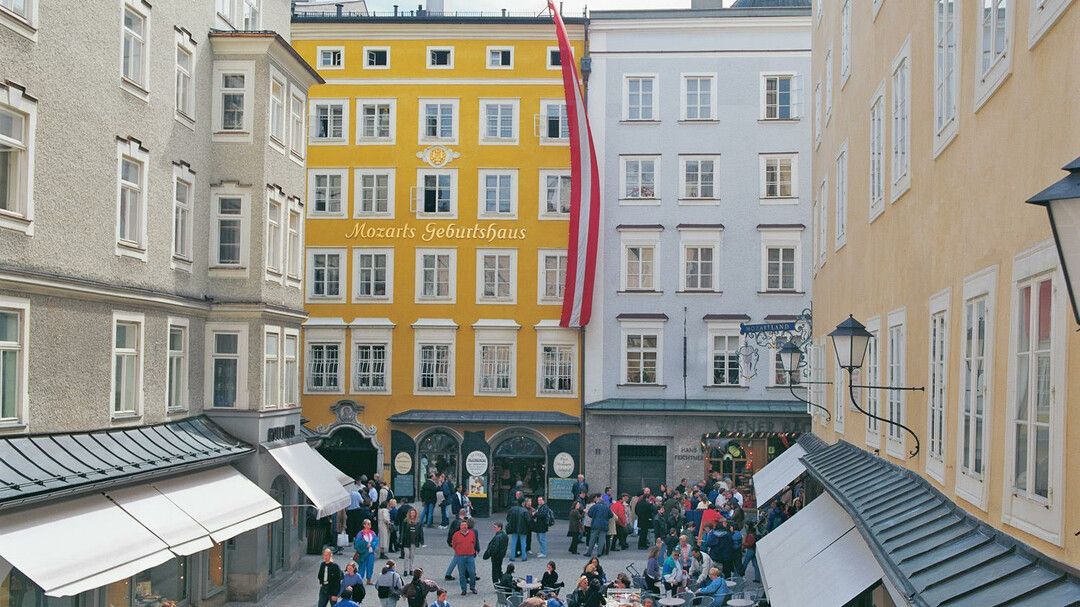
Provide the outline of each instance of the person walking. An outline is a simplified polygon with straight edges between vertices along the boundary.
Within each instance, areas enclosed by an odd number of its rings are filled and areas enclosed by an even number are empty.
[[[395,571],[395,562],[392,560],[388,560],[376,582],[376,590],[382,607],[395,607],[404,589],[404,582],[400,575]]]
[[[379,558],[384,560],[387,558],[386,553],[390,545],[390,531],[391,527],[390,508],[390,504],[385,502],[381,502],[377,511],[379,544]]]
[[[569,521],[567,534],[571,539],[569,550],[571,554],[578,554],[578,547],[581,539],[583,514],[582,504],[577,501],[572,502],[570,511],[568,517]]]
[[[372,530],[370,519],[364,519],[362,529],[357,535],[353,545],[355,550],[354,560],[358,561],[360,575],[364,577],[368,585],[372,584],[374,570],[375,554],[378,547],[378,535]]]
[[[509,562],[515,562],[520,552],[520,559],[523,563],[528,560],[526,544],[526,537],[529,533],[529,513],[521,503],[515,503],[508,511],[506,517],[506,531],[509,536]]]
[[[602,500],[600,495],[598,494],[593,496],[593,505],[589,508],[588,513],[591,520],[591,529],[588,544],[586,548],[586,556],[600,556],[607,543],[607,538],[608,524],[612,514],[610,507]]]
[[[351,591],[353,598],[357,603],[361,603],[366,595],[366,591],[363,578],[357,572],[357,565],[355,561],[350,560],[346,565],[344,574],[341,582],[339,596],[344,596],[345,591]]]
[[[322,561],[319,567],[317,578],[320,583],[317,607],[324,607],[335,604],[339,596],[343,575],[341,569],[333,560],[333,554],[330,548],[325,548],[322,554]]]
[[[754,581],[757,581],[760,576],[757,558],[756,557],[756,536],[752,527],[748,526],[744,528],[742,543],[743,555],[739,572],[741,576],[745,577],[748,565],[752,563],[754,568]]]
[[[610,541],[609,551],[624,550],[628,548],[626,540],[628,532],[627,504],[629,499],[628,495],[624,493],[611,505],[615,527],[614,532],[611,536]]]
[[[539,546],[538,558],[543,558],[547,556],[548,543],[547,532],[554,525],[555,521],[554,513],[546,503],[545,497],[537,497],[537,508],[532,517],[532,530],[536,535]]]
[[[409,511],[406,521],[402,525],[400,537],[403,564],[405,575],[410,575],[413,570],[415,562],[416,550],[424,545],[424,527],[420,523],[417,511],[414,509]]]
[[[433,581],[423,579],[423,568],[417,568],[413,570],[411,581],[407,585],[403,594],[406,599],[408,607],[427,607],[426,599],[429,593],[439,590],[437,586]]]
[[[458,531],[454,534],[451,546],[458,561],[458,581],[464,597],[471,590],[472,594],[477,594],[476,587],[476,578],[475,559],[477,552],[477,535],[475,531],[469,528],[468,522],[462,521]]]
[[[438,487],[435,480],[435,474],[431,473],[423,484],[420,489],[420,497],[423,504],[423,512],[421,518],[421,523],[431,529],[434,525],[434,512]]]
[[[452,547],[453,536],[459,529],[461,522],[469,522],[460,511],[458,517],[447,531],[446,540],[446,546]],[[458,567],[458,558],[453,555],[444,575],[444,581],[455,581],[454,572]]]
[[[507,552],[509,541],[508,537],[504,530],[504,525],[500,522],[494,522],[493,527],[494,534],[489,542],[483,555],[483,559],[491,561],[491,569],[492,573],[491,577],[493,584],[496,584],[503,574],[502,565]]]
[[[447,590],[439,588],[437,592],[437,597],[436,601],[432,603],[430,607],[452,607],[447,597]]]
[[[450,520],[448,516],[448,510],[451,504],[452,496],[455,490],[455,485],[449,478],[443,475],[439,489],[443,497],[439,505],[441,522],[440,525],[441,528],[447,528],[450,524]]]
[[[638,522],[639,533],[638,540],[638,549],[646,549],[649,545],[649,532],[652,527],[652,520],[656,512],[648,494],[648,490],[646,487],[645,493],[639,499],[635,508],[635,512]]]

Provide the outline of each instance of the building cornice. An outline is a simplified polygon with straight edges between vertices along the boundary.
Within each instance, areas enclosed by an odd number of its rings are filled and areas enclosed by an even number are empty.
[[[211,43],[216,54],[267,54],[274,58],[280,66],[294,78],[299,80],[307,87],[317,84],[323,84],[324,80],[314,68],[283,38],[275,32],[267,31],[239,32],[241,31],[210,31]]]
[[[414,41],[445,40],[486,40],[490,41],[535,40],[549,41],[554,45],[554,31],[550,21],[539,24],[516,24],[495,22],[498,27],[482,24],[437,22],[438,27],[432,27],[433,23],[418,22],[414,19],[406,23],[378,21],[361,22],[293,21],[291,35],[292,40],[391,40]],[[567,25],[568,35],[572,41],[583,42],[585,37],[583,25]]]

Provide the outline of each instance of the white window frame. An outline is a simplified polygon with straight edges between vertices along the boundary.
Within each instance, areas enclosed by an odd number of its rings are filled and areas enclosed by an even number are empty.
[[[802,375],[801,371],[793,378],[784,370],[779,350],[775,348],[769,348],[767,352],[768,360],[768,368],[767,387],[772,388],[781,388],[788,387],[791,380],[795,379],[794,386],[800,385],[802,379]],[[838,431],[843,432],[842,427]],[[835,356],[831,358],[835,361]],[[837,416],[833,415],[834,420]]]
[[[37,42],[37,35],[39,24],[39,0],[26,0],[24,14],[19,14],[5,8],[0,8],[0,25],[4,26],[22,36],[32,42]]]
[[[881,7],[885,0],[872,0],[872,22],[876,19],[880,11]]]
[[[170,264],[171,268],[188,272],[192,271],[194,243],[194,216],[195,174],[187,163],[180,162],[173,162],[173,187],[172,196]],[[187,197],[183,204],[178,199],[178,187],[181,182],[187,185]],[[181,248],[177,241],[178,226],[186,236],[186,244]],[[183,219],[178,220],[179,211],[184,211]]]
[[[178,30],[175,32],[176,48],[177,52],[182,50],[190,55],[190,69],[182,70],[178,57],[174,57],[174,64],[175,70],[173,82],[173,91],[175,115],[175,120],[193,129],[196,118],[196,98],[195,83],[197,59],[197,45],[187,33]],[[182,99],[179,88],[181,73],[187,77],[186,99]],[[186,101],[187,108],[182,107]]]
[[[838,151],[835,161],[835,198],[834,209],[835,213],[834,222],[834,250],[838,250],[846,244],[847,226],[848,172],[848,140],[845,139]]]
[[[718,228],[684,228],[679,228],[679,274],[678,283],[680,292],[709,293],[720,293],[721,242],[722,230]],[[710,279],[712,284],[710,288],[689,288],[687,278],[688,263],[687,252],[688,248],[711,249],[713,258]]]
[[[317,46],[316,51],[317,69],[324,71],[340,70],[344,70],[345,66],[345,46]],[[338,52],[339,64],[324,63],[323,52]]]
[[[518,191],[519,187],[518,174],[518,169],[478,169],[478,181],[477,214],[479,219],[502,220],[512,220],[518,218]],[[493,213],[486,210],[487,194],[487,186],[486,182],[488,176],[504,177],[508,176],[510,180],[510,211],[506,213],[497,212]]]
[[[935,38],[934,53],[934,131],[933,155],[935,159],[958,134],[960,121],[959,100],[963,61],[961,52],[962,36],[962,9],[960,0],[934,0],[934,34]],[[951,22],[942,21],[943,5],[952,5],[953,12]],[[953,44],[950,52],[945,45],[945,25],[951,27]],[[951,61],[951,75],[945,74],[945,67]]]
[[[620,235],[620,292],[643,292],[648,293],[661,291],[658,276],[658,270],[662,270],[660,244],[660,230],[621,230]],[[653,252],[652,269],[650,277],[651,281],[651,288],[644,289],[639,286],[632,289],[628,288],[629,277],[628,272],[628,266],[629,260],[628,249],[632,247],[651,248]]]
[[[204,401],[206,410],[213,410],[248,409],[248,338],[249,326],[245,323],[207,323],[205,327],[205,338]],[[236,397],[233,406],[214,407],[214,362],[217,357],[228,359],[233,359],[237,360],[236,385]],[[219,333],[237,334],[237,353],[217,355],[216,350],[216,343],[214,335]]]
[[[121,89],[145,101],[149,100],[150,82],[150,63],[149,56],[153,41],[151,37],[151,7],[149,3],[136,0],[122,1],[120,15],[120,81]],[[142,77],[141,81],[130,78],[124,71],[124,47],[127,30],[124,22],[127,10],[142,17],[144,30],[141,37],[142,47],[141,65]]]
[[[240,20],[244,30],[251,31],[259,30],[261,26],[262,20],[261,0],[240,0]],[[254,15],[254,23],[248,23],[248,13],[249,7]]]
[[[356,110],[356,134],[355,141],[357,145],[392,145],[396,143],[396,119],[397,113],[396,98],[355,98]],[[389,107],[389,137],[367,137],[363,134],[365,126],[363,113],[364,106],[376,106],[385,105]],[[376,122],[376,133],[378,124]]]
[[[388,46],[363,46],[363,69],[368,70],[389,70],[391,66],[391,48]],[[386,65],[374,65],[370,63],[368,55],[370,51],[385,51],[386,55]]]
[[[350,129],[350,108],[349,99],[339,99],[309,98],[308,103],[309,117],[307,121],[308,127],[308,146],[329,145],[345,145],[351,140]],[[320,137],[317,133],[317,114],[319,106],[338,107],[341,112],[341,136],[337,137],[328,136]]]
[[[212,99],[212,141],[219,142],[234,142],[249,143],[253,141],[252,128],[254,117],[254,77],[255,65],[253,61],[218,60],[213,62]],[[226,91],[223,87],[222,77],[227,74],[244,75],[244,87],[242,91],[244,97],[242,127],[240,130],[225,130],[223,124],[224,103],[222,98]],[[238,89],[227,89],[231,92],[240,90]]]
[[[1006,7],[1005,28],[1005,45],[1000,55],[996,55],[990,66],[983,70],[981,50],[984,44],[983,13],[983,7],[979,7],[975,12],[977,18],[975,23],[976,35],[974,77],[974,100],[973,111],[978,112],[1000,87],[1012,71],[1012,58],[1014,46],[1014,25],[1016,18],[1016,2],[1021,0],[994,0],[1002,3]]]
[[[851,24],[852,0],[844,0],[841,8],[840,63],[839,86],[841,90],[844,88],[851,74]]]
[[[759,158],[759,170],[760,180],[759,203],[765,205],[799,205],[799,180],[798,153],[760,153]],[[768,196],[767,165],[770,160],[784,160],[789,159],[791,163],[790,180],[791,196]]]
[[[345,394],[344,376],[346,363],[346,338],[344,325],[326,326],[307,324],[303,333],[304,370],[303,374],[304,380],[303,390],[305,394]],[[314,388],[312,381],[316,375],[312,370],[314,362],[311,352],[313,346],[337,346],[337,368],[334,377],[336,385],[331,388]]]
[[[956,454],[956,494],[977,508],[986,511],[988,507],[988,485],[989,469],[991,465],[990,438],[994,431],[992,421],[994,390],[994,362],[995,324],[997,309],[995,301],[998,267],[994,265],[968,276],[964,281],[959,330],[960,339],[957,360],[957,410],[958,420]],[[965,445],[962,439],[964,430],[965,380],[965,359],[967,347],[965,333],[968,322],[968,303],[979,298],[986,298],[986,325],[984,341],[986,345],[984,357],[985,380],[983,424],[983,439],[981,445],[975,446],[982,451],[982,474],[975,476],[964,469],[963,460]],[[970,434],[974,438],[974,431]]]
[[[827,260],[827,240],[829,216],[829,203],[828,176],[826,175],[822,180],[818,188],[817,205],[817,213],[814,218],[814,242],[817,254],[816,265],[818,269],[824,266]]]
[[[421,304],[451,304],[456,303],[457,285],[457,248],[416,248],[415,253],[415,266],[414,303]],[[448,294],[444,296],[423,296],[424,271],[423,264],[423,255],[449,255],[448,280]]]
[[[678,195],[677,199],[680,205],[717,205],[720,201],[720,177],[721,155],[714,155],[683,154],[678,156],[679,170]],[[688,160],[709,161],[713,162],[712,179],[712,185],[713,189],[712,196],[706,197],[702,196],[694,197],[687,196],[687,180],[686,168]],[[661,166],[658,161],[655,166]]]
[[[619,322],[620,328],[620,366],[619,387],[665,387],[663,375],[664,367],[664,327],[665,321],[661,320],[653,321],[623,320]],[[628,347],[627,338],[632,335],[656,335],[656,377],[654,383],[629,383]]]
[[[518,379],[517,366],[518,346],[517,341],[520,325],[514,321],[498,321],[482,319],[473,324],[474,334],[474,353],[473,357],[474,375],[474,396],[481,397],[517,397],[517,383]],[[482,356],[483,346],[509,347],[509,367],[508,388],[504,390],[482,389],[483,377],[484,372]]]
[[[643,122],[647,123],[660,122],[659,105],[659,88],[658,90],[659,76],[657,73],[627,73],[623,74],[622,87],[622,109],[621,120],[627,122]],[[631,80],[652,80],[652,101],[648,108],[651,115],[649,118],[630,118],[630,92],[629,88]],[[642,105],[640,110],[644,110],[646,106]]]
[[[735,387],[744,388],[749,386],[749,379],[743,375],[741,368],[738,369],[738,383],[725,383],[716,383],[715,358],[718,353],[716,346],[716,337],[735,337],[740,348],[746,341],[740,333],[738,321],[710,321],[706,320],[707,342],[706,376],[705,387]],[[734,354],[738,357],[737,348]]]
[[[298,197],[289,197],[288,202],[288,208],[286,212],[286,243],[284,249],[285,258],[286,284],[292,287],[301,288],[304,257],[303,258],[304,239],[303,205]]]
[[[282,391],[283,397],[282,406],[289,408],[298,406],[300,402],[300,377],[301,344],[298,329],[292,329],[285,327],[282,331],[283,335],[282,342],[282,366],[281,373],[283,386]],[[294,353],[290,356],[288,345],[291,340],[294,345]]]
[[[848,396],[847,388],[850,383],[850,378],[839,365],[833,356],[833,384],[832,384],[834,400],[832,410],[833,427],[836,432],[841,434],[845,434],[846,408],[846,404]]]
[[[911,123],[912,98],[911,89],[911,39],[909,35],[892,63],[890,71],[891,89],[890,118],[890,166],[891,182],[890,203],[895,202],[910,189],[912,168]],[[897,86],[897,73],[904,73],[902,86]],[[902,133],[903,148],[898,147],[898,132]],[[902,116],[897,113],[897,108],[900,104],[905,109]]]
[[[352,291],[351,302],[356,304],[367,303],[393,303],[394,248],[372,247],[353,247],[352,252]],[[386,255],[385,295],[380,296],[374,295],[361,295],[360,290],[361,283],[360,276],[361,267],[360,260],[360,255]]]
[[[1002,512],[1002,522],[1058,546],[1063,546],[1065,536],[1063,527],[1065,483],[1065,417],[1068,405],[1067,370],[1068,300],[1054,242],[1048,239],[1014,257],[1011,290],[1010,336],[1006,410],[1008,423],[1006,432]],[[1013,481],[1015,472],[1015,433],[1019,369],[1017,361],[1018,340],[1019,288],[1023,285],[1048,278],[1052,281],[1051,296],[1051,308],[1049,390],[1050,399],[1048,485],[1048,496],[1044,498],[1028,495],[1015,489]],[[1035,400],[1030,398],[1028,406],[1034,420]]]
[[[396,168],[359,168],[354,170],[353,196],[352,197],[354,209],[353,218],[370,218],[393,219],[395,215],[396,197]],[[364,194],[365,189],[362,184],[363,178],[368,176],[385,176],[387,180],[387,210],[383,212],[373,211],[369,212],[363,210]]]
[[[262,409],[276,409],[281,407],[284,401],[283,396],[283,364],[284,342],[281,328],[266,326],[263,331],[262,368]],[[269,340],[271,335],[277,338],[277,345],[273,353],[269,352]],[[273,386],[269,385],[270,381],[269,372],[271,365],[275,366]]]
[[[660,155],[619,155],[619,206],[657,206],[661,204],[662,194],[661,169],[662,159]],[[628,192],[629,184],[627,178],[627,162],[644,162],[651,161],[653,165],[653,196],[645,196],[629,197]],[[639,181],[639,190],[643,181]]]
[[[285,76],[271,64],[270,69],[270,79],[268,93],[267,126],[267,140],[270,147],[284,154],[288,144],[289,130],[289,83]],[[274,94],[275,85],[279,86],[280,96]],[[276,121],[274,116],[275,112],[275,106],[277,106],[278,115]],[[280,129],[280,133],[275,133],[276,128]]]
[[[1030,0],[1028,15],[1029,26],[1028,47],[1030,51],[1052,27],[1074,0]]]
[[[833,48],[831,44],[825,51],[824,60],[824,125],[828,125],[831,120],[833,105]]]
[[[714,122],[719,120],[717,109],[718,78],[716,72],[685,72],[680,74],[680,121],[687,122]],[[710,83],[710,88],[709,117],[705,118],[700,117],[688,118],[688,106],[687,83],[688,79],[708,79]]]
[[[760,253],[761,257],[760,292],[764,294],[803,294],[802,259],[802,229],[784,228],[759,228],[761,244]],[[786,290],[768,290],[768,249],[776,247],[794,248],[794,291]]]
[[[268,186],[265,205],[265,226],[264,235],[265,267],[266,277],[269,281],[281,283],[285,273],[289,204],[283,191],[278,188]],[[277,208],[276,218],[273,208],[276,204]]]
[[[486,69],[493,70],[511,70],[514,68],[515,58],[515,50],[513,46],[487,46],[485,50],[485,63]],[[510,55],[510,65],[492,65],[491,58],[491,53],[494,51],[509,51]]]
[[[418,219],[457,219],[459,210],[458,185],[458,169],[417,169],[417,179],[414,199],[415,214]],[[445,213],[435,212],[424,212],[423,207],[425,202],[424,187],[425,177],[431,175],[436,176],[449,175],[449,197],[450,211]]]
[[[148,214],[150,157],[148,149],[143,148],[140,141],[131,138],[117,141],[117,178],[115,228],[115,255],[135,258],[143,262],[147,262],[148,242]],[[122,172],[122,166],[125,159],[133,161],[140,165],[139,203],[138,218],[139,222],[137,240],[122,240],[120,227],[122,210],[121,201],[123,187]]]
[[[890,386],[902,387],[906,385],[908,332],[906,320],[906,309],[902,308],[888,313],[886,331],[887,335],[885,374],[885,385]],[[883,395],[886,412],[885,418],[908,426],[906,408],[907,392],[900,390],[885,390]],[[886,442],[886,454],[901,459],[906,459],[906,433],[902,428],[887,423],[885,428]],[[895,346],[898,350],[897,359],[894,359],[894,344],[900,342]],[[892,416],[894,403],[896,407],[896,417]],[[894,331],[899,333],[899,340],[894,336]]]
[[[569,146],[569,122],[568,111],[565,100],[561,99],[540,99],[540,112],[537,116],[536,123],[537,132],[536,133],[540,140],[540,145]],[[560,114],[560,135],[562,132],[562,118],[565,114],[567,121],[567,137],[549,137],[547,133],[547,122],[548,110],[551,105],[562,106],[563,110]]]
[[[145,384],[144,379],[146,344],[145,336],[146,320],[144,314],[131,312],[113,311],[112,316],[111,330],[109,334],[111,358],[110,369],[110,386],[108,400],[108,409],[112,420],[132,419],[141,417],[143,413]],[[116,346],[116,326],[121,323],[137,324],[137,345],[135,349],[136,363],[136,391],[133,410],[117,411],[115,401],[116,387],[116,357],[118,353]]]
[[[563,292],[559,296],[551,297],[546,296],[548,281],[546,266],[546,260],[550,257],[557,257],[566,260],[566,267],[568,272],[569,267],[568,262],[568,251],[565,249],[538,249],[537,294],[537,305],[561,305],[565,291],[566,272],[563,273],[563,284],[560,289]]]
[[[432,395],[442,397],[455,395],[456,389],[456,335],[458,327],[454,321],[445,319],[428,319],[420,318],[411,326],[414,330],[413,357],[413,396]],[[446,389],[421,388],[421,373],[422,369],[421,352],[422,347],[429,345],[435,346],[443,345],[448,347],[448,358],[447,385]]]
[[[928,343],[926,396],[927,408],[927,456],[925,466],[927,473],[940,483],[944,484],[945,456],[949,436],[947,432],[949,348],[950,310],[951,289],[946,288],[930,298],[929,303],[927,345]],[[939,320],[943,326],[935,342],[935,327]],[[940,441],[935,438],[935,429],[940,436]]]
[[[234,184],[211,187],[211,227],[209,261],[210,277],[222,276],[226,273],[239,273],[246,277],[249,266],[251,200],[249,191],[241,188]],[[219,243],[220,231],[217,223],[223,216],[230,219],[238,218],[240,222],[239,264],[221,264],[219,254]],[[241,205],[241,214],[222,216],[219,212],[221,198],[239,198]]]
[[[574,330],[559,327],[557,321],[542,321],[535,326],[537,335],[536,366],[536,397],[541,398],[577,398],[579,386],[579,376],[578,336]],[[544,389],[544,360],[543,351],[546,346],[559,348],[569,347],[571,351],[571,387],[569,391],[548,390]]]
[[[822,121],[822,104],[823,102],[821,84],[820,80],[815,83],[814,92],[814,131],[815,149],[820,147],[824,125]]]
[[[569,209],[571,196],[568,190],[568,199],[566,202],[568,210],[566,213],[554,212],[547,211],[547,178],[551,176],[570,179],[570,171],[566,169],[541,169],[539,172],[539,199],[538,203],[539,219],[544,220],[568,220],[570,216]],[[560,199],[560,206],[563,201]]]
[[[427,46],[425,55],[426,59],[426,68],[430,70],[452,70],[455,66],[455,50],[453,46],[439,45],[441,46]],[[449,51],[449,61],[447,65],[437,65],[433,63],[433,58],[432,53],[435,51]]]
[[[480,98],[479,103],[479,145],[517,145],[520,140],[520,98]],[[510,138],[496,136],[491,138],[487,133],[488,107],[489,103],[501,106],[509,104],[512,108],[512,134]]]
[[[561,55],[561,51],[559,46],[547,46],[545,53],[545,65],[547,70],[557,70],[561,71],[563,59]],[[553,51],[559,53],[559,64],[554,64],[552,60],[553,55],[552,54]]]
[[[517,303],[518,279],[518,249],[492,248],[476,248],[476,273],[475,300],[477,304],[513,305]],[[509,282],[509,294],[505,297],[494,296],[488,297],[484,295],[486,275],[483,262],[486,256],[508,256],[510,273]]]
[[[0,416],[0,430],[16,429],[25,428],[29,421],[29,366],[28,362],[30,354],[30,300],[26,298],[19,298],[0,296],[0,311],[15,313],[18,317],[18,326],[19,336],[17,342],[3,342],[0,346],[0,351],[17,351],[17,361],[16,380],[18,384],[15,391],[15,416],[7,418]],[[110,399],[113,394],[110,390]]]
[[[350,198],[349,170],[345,168],[316,168],[308,170],[307,217],[312,219],[329,218],[345,218],[348,214],[348,206]],[[317,179],[324,176],[328,177],[338,177],[340,181],[341,198],[340,203],[341,208],[337,211],[328,211],[318,210],[316,203],[317,199],[316,192],[318,188]],[[329,196],[326,201],[329,202]]]
[[[368,394],[391,394],[393,381],[393,334],[394,325],[387,319],[372,319],[355,319],[351,326],[350,345],[350,389],[351,393]],[[383,387],[379,389],[360,385],[359,378],[359,359],[357,352],[359,346],[384,346],[383,375]]]
[[[305,253],[307,272],[305,281],[306,289],[306,299],[308,303],[344,303],[347,298],[347,280],[349,271],[348,262],[349,256],[346,248],[306,247]],[[314,291],[315,282],[314,275],[316,270],[314,258],[317,255],[339,255],[338,280],[338,293],[334,295],[317,295]]]
[[[868,222],[871,223],[885,211],[886,161],[885,144],[886,132],[885,83],[883,79],[871,99],[869,108],[869,153],[868,164],[869,168],[868,191],[869,208],[868,213]]]
[[[292,161],[303,166],[306,153],[307,133],[307,125],[306,121],[307,113],[306,93],[298,90],[296,84],[290,84],[289,91],[288,118],[287,123],[289,142],[289,156]]]
[[[418,103],[418,145],[438,144],[457,145],[459,141],[460,127],[460,100],[456,98],[419,98]],[[450,105],[452,109],[451,114],[451,133],[450,137],[432,136],[426,135],[426,111],[427,105]],[[441,113],[439,113],[437,131],[442,129]]]
[[[799,81],[799,74],[789,71],[768,71],[761,72],[759,81],[760,91],[760,109],[759,120],[766,122],[789,122],[801,119],[801,113],[798,105],[800,101],[797,85]],[[768,99],[767,82],[770,78],[790,78],[789,95],[789,118],[768,118]],[[777,92],[777,114],[780,114],[779,91]]]
[[[867,320],[866,328],[873,336],[868,343],[866,361],[866,374],[860,373],[860,378],[865,378],[865,385],[882,385],[881,344],[881,320],[878,315]],[[881,442],[881,430],[882,422],[866,415],[865,434],[866,445],[879,450]],[[865,410],[881,418],[881,407],[883,390],[878,388],[865,388]]]
[[[0,106],[23,116],[23,138],[20,145],[24,150],[24,157],[19,168],[19,189],[15,194],[17,211],[0,211],[0,229],[7,229],[20,232],[27,236],[34,236],[34,183],[36,147],[35,143],[37,112],[37,100],[27,94],[24,89],[11,83],[0,83]],[[0,24],[4,24],[3,11],[0,11]],[[36,11],[36,0],[27,0],[35,3],[32,10]],[[11,145],[19,145],[13,141],[5,139]]]

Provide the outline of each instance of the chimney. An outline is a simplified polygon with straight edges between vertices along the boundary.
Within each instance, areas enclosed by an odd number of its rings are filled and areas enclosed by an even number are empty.
[[[338,3],[336,4],[335,5],[336,11],[336,15],[337,17],[341,17],[343,12],[343,5],[342,3]]]
[[[395,4],[394,6],[393,4],[393,14],[395,17],[398,16],[399,5]]]

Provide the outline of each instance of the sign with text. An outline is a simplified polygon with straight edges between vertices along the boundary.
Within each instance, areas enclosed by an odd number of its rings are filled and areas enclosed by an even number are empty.
[[[399,498],[406,497],[414,497],[414,474],[398,474],[393,481],[393,488],[395,496]]]
[[[355,222],[344,238],[369,240],[388,239],[401,239],[412,240],[418,237],[424,242],[430,242],[437,239],[476,241],[490,243],[506,240],[526,240],[527,229],[502,227],[494,223],[483,225],[476,223],[470,225],[436,222],[427,222],[422,228],[411,224],[370,226],[365,222]]]
[[[796,322],[764,323],[753,324],[747,323],[740,323],[740,334],[748,334],[768,332],[792,332],[796,331]]]
[[[549,500],[573,500],[573,486],[576,481],[575,479],[549,478],[548,497]]]

